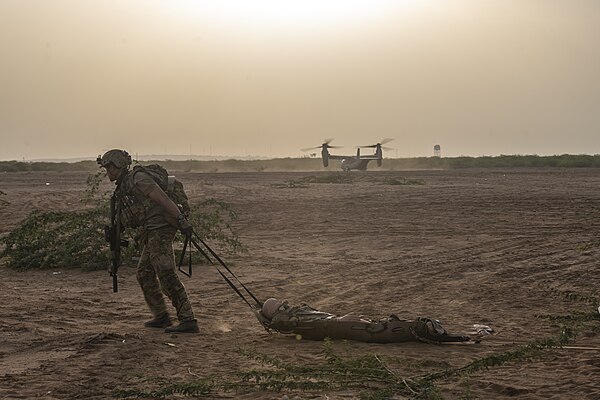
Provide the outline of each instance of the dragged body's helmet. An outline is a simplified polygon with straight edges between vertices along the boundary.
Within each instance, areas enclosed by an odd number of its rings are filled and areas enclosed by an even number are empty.
[[[274,298],[268,298],[263,304],[261,312],[268,320],[272,319],[275,314],[284,303],[285,302]]]
[[[97,163],[102,167],[106,167],[112,163],[118,169],[127,168],[131,165],[132,161],[131,157],[127,151],[118,149],[108,150],[104,155],[97,157]]]

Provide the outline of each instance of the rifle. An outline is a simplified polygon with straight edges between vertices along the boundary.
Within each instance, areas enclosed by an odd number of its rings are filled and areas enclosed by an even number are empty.
[[[120,203],[114,193],[110,201],[110,212],[111,224],[105,226],[104,230],[105,236],[105,240],[110,244],[111,258],[111,264],[109,270],[109,272],[112,277],[113,292],[117,292],[118,290],[117,272],[120,265],[120,253],[121,247],[128,247],[128,241],[121,238],[121,234]]]

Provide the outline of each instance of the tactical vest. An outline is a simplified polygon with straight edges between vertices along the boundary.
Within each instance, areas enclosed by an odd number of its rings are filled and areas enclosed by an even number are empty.
[[[173,176],[168,174],[167,170],[158,164],[150,164],[152,165],[142,166],[138,165],[133,168],[133,174],[141,170],[151,176],[154,180],[175,204],[179,207],[180,211],[187,216],[191,210],[189,205],[189,201],[184,189],[182,183]]]
[[[143,172],[150,176],[169,197],[180,209],[183,214],[189,214],[190,209],[188,199],[183,188],[183,184],[172,176],[169,176],[166,170],[157,164],[145,166],[135,166],[132,171],[129,171],[118,185],[116,191],[117,198],[120,203],[120,214],[121,222],[124,227],[133,228],[144,226],[150,221],[157,227],[171,225],[176,227],[176,221],[172,221],[168,220],[161,206],[145,195],[135,187],[134,181],[135,175],[139,172]]]

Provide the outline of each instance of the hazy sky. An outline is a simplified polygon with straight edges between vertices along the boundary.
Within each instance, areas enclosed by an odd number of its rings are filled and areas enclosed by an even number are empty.
[[[319,145],[325,138],[336,138],[333,144],[347,146],[335,154],[354,154],[356,145],[368,145],[387,137],[394,138],[388,156],[430,156],[434,145],[441,144],[443,156],[466,155],[600,153],[600,1],[594,0],[297,0],[225,0],[203,1],[181,0],[0,0],[0,160],[94,156],[113,147],[125,148],[134,154],[183,154],[301,156],[300,148]]]

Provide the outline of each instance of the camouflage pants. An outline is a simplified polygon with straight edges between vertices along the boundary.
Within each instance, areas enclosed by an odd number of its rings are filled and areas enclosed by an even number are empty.
[[[137,268],[137,278],[143,292],[145,300],[149,307],[154,317],[161,317],[168,314],[167,308],[163,294],[169,298],[176,310],[178,319],[182,322],[194,319],[194,315],[185,288],[177,275],[172,244],[176,230],[168,227],[146,232],[142,239],[143,250]]]

